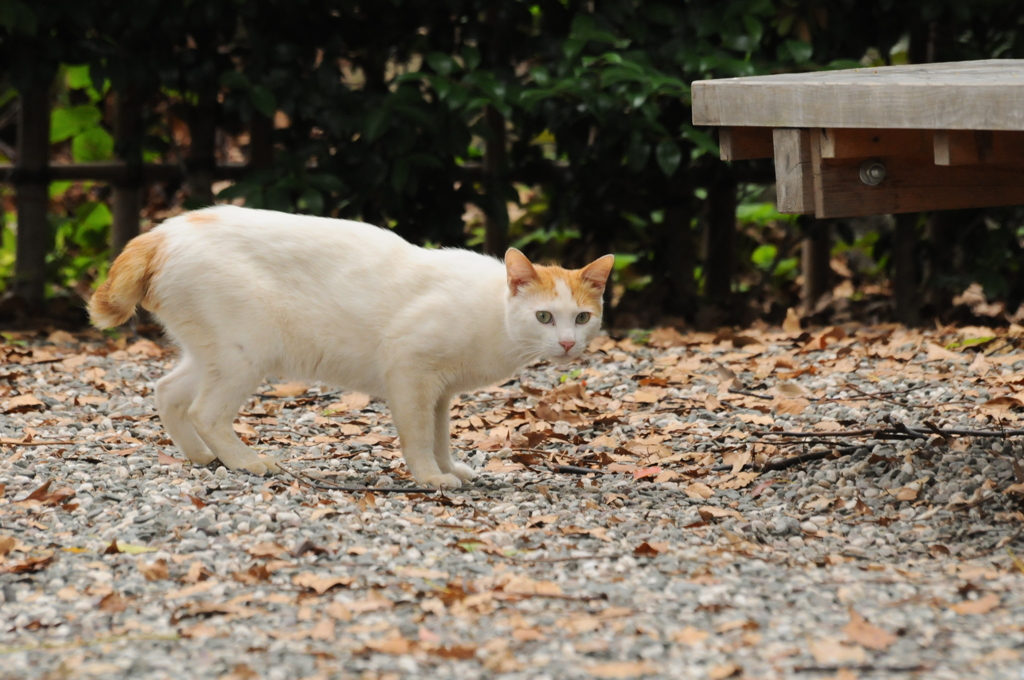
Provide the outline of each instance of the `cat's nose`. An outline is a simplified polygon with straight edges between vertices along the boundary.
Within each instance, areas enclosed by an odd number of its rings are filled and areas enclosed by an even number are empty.
[[[573,347],[576,343],[570,340],[565,341],[560,341],[559,343],[564,349],[567,354]]]

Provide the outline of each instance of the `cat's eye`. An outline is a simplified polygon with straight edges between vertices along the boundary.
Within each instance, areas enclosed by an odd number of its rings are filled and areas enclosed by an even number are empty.
[[[591,313],[587,312],[580,312],[576,317],[575,321],[577,325],[582,325],[588,323],[591,317]]]
[[[553,321],[553,317],[551,313],[547,311],[537,311],[536,316],[537,320],[543,324],[548,324]]]

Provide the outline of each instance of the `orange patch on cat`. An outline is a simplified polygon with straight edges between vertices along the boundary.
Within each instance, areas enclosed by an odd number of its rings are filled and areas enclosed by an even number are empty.
[[[134,314],[135,308],[141,301],[147,309],[153,309],[152,302],[149,298],[149,285],[152,277],[160,269],[163,238],[162,232],[149,232],[131,240],[112,265],[108,277],[91,298],[89,304],[89,311],[94,324],[103,329],[123,324]]]
[[[193,224],[206,224],[216,222],[218,221],[218,217],[212,210],[202,209],[187,213],[184,217],[184,219]]]

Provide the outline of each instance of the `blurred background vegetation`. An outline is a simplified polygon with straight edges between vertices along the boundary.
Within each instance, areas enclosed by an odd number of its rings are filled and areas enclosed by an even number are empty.
[[[877,65],[1024,56],[1024,11],[1018,2],[987,0],[120,0],[0,0],[0,161],[15,161],[18,91],[33,83],[53,81],[50,138],[54,163],[102,161],[124,154],[112,137],[115,93],[130,92],[144,112],[141,133],[131,142],[144,162],[187,163],[196,126],[215,124],[215,159],[222,164],[253,161],[252,139],[260,125],[271,137],[272,161],[253,164],[240,180],[215,183],[216,200],[286,211],[359,219],[393,229],[411,241],[426,246],[464,246],[499,255],[511,244],[535,258],[577,266],[608,251],[617,256],[610,311],[615,326],[648,326],[658,322],[723,323],[777,322],[800,301],[800,243],[810,221],[775,212],[770,161],[721,163],[714,132],[690,125],[689,84],[698,79]],[[1015,321],[1024,290],[1020,268],[1024,221],[1016,208],[918,216],[918,273],[925,313],[943,320]],[[111,215],[108,185],[92,182],[54,182],[50,188],[51,239],[47,296],[74,311],[106,272]],[[832,221],[832,292],[803,312],[826,320],[890,319],[891,218]],[[174,180],[144,186],[143,228],[210,199]],[[738,229],[734,264],[725,288],[708,288],[704,252],[716,229]],[[9,280],[14,261],[14,188],[0,184],[3,227],[0,280]]]

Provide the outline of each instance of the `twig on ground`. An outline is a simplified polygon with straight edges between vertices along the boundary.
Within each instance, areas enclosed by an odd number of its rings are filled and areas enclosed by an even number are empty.
[[[819,460],[833,456],[839,457],[851,454],[863,447],[857,446],[849,446],[823,451],[811,452],[789,457],[776,457],[766,462],[760,469],[762,472],[786,469],[804,462]]]
[[[778,431],[755,432],[751,434],[761,437],[769,436],[804,437],[858,437],[867,436],[878,439],[899,438],[921,438],[933,434],[944,436],[986,437],[1003,438],[1014,436],[1024,436],[1024,429],[995,431],[991,430],[976,430],[956,428],[934,428],[930,426],[926,429],[912,427],[902,422],[893,427],[886,429],[866,429],[841,431],[815,432]]]
[[[490,553],[511,561],[521,563],[554,563],[587,560],[618,559],[622,555],[591,555],[575,557],[543,558],[523,558],[495,553]]]
[[[0,446],[21,447],[30,447],[56,445],[74,445],[77,443],[73,441],[56,440],[51,441],[42,441],[20,442],[0,442]]]
[[[868,673],[874,672],[883,673],[910,673],[921,672],[929,668],[922,664],[911,666],[886,666],[864,665],[842,666],[798,666],[794,667],[793,671],[799,673],[827,673],[834,674],[844,669],[857,672]]]
[[[855,388],[849,383],[845,383],[845,387],[850,387],[861,394],[863,396],[854,397],[837,398],[833,397],[823,400],[818,403],[842,402],[849,401],[872,400],[887,397],[904,394],[921,389],[929,385],[921,385],[901,390],[886,391],[871,393],[864,392]],[[898,405],[904,406],[902,403]]]
[[[860,394],[869,399],[876,399],[890,403],[901,407],[914,406],[916,405],[903,404],[892,399],[887,398],[887,396],[882,396],[888,393],[868,393],[862,390],[850,383],[846,383],[844,387],[848,388]],[[930,405],[921,405],[922,407],[926,406],[930,407]]]
[[[733,394],[738,394],[751,397],[770,401],[774,400],[774,396],[764,395],[758,394],[750,391],[737,389],[730,387],[727,392]]]
[[[554,471],[567,474],[576,474],[580,475],[593,474],[607,474],[607,472],[603,470],[587,468],[569,465],[557,465],[552,468]]]
[[[390,493],[414,493],[433,494],[439,492],[439,489],[414,487],[395,487],[343,486],[321,480],[315,480],[304,474],[293,471],[278,462],[277,466],[293,478],[315,489],[323,491],[339,491],[353,493],[361,493],[365,492],[385,494]]]
[[[971,559],[987,556],[1004,547],[1006,547],[1015,542],[1024,532],[1024,527],[1016,531],[1012,536],[1006,537],[1007,536],[1002,537],[995,542],[992,547],[983,551],[973,554],[968,557]]]

